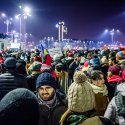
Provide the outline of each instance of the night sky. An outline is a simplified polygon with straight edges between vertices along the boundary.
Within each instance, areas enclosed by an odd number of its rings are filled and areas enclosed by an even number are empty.
[[[18,7],[20,4],[24,4],[28,5],[33,8],[32,9],[32,17],[29,17],[31,18],[27,20],[27,32],[31,33],[36,37],[39,39],[41,38],[54,36],[53,37],[57,38],[58,29],[54,26],[60,21],[64,21],[66,25],[68,28],[68,34],[64,36],[67,38],[90,39],[99,39],[101,34],[103,33],[106,28],[110,29],[111,30],[112,28],[119,29],[122,33],[122,34],[119,39],[120,40],[125,40],[125,0],[0,0],[0,12],[4,12],[8,15],[10,16],[14,16],[14,14],[18,13]]]

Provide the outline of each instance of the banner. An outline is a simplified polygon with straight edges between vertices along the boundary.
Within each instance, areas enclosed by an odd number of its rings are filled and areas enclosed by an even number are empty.
[[[61,49],[62,48],[57,47],[59,48],[56,48],[48,49],[48,51],[51,57],[52,57],[57,54],[61,56],[63,55]]]

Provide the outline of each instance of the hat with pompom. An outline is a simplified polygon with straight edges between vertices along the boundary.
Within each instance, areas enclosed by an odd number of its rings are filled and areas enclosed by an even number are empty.
[[[118,61],[124,59],[125,59],[125,50],[121,51],[119,51],[116,55],[117,62]]]
[[[74,77],[74,81],[70,86],[68,92],[68,109],[75,112],[84,112],[89,111],[95,108],[95,98],[94,93],[92,88],[87,80],[87,78],[85,74],[81,71],[77,71],[76,73],[75,71]]]

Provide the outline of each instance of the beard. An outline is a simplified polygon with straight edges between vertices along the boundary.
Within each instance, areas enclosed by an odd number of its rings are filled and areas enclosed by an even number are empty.
[[[51,94],[47,93],[45,93],[41,95],[40,96],[43,101],[48,101],[52,100],[55,94],[54,90]]]

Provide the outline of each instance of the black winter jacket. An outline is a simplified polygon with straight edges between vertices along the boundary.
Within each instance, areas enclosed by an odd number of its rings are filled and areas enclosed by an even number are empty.
[[[53,108],[49,109],[46,105],[41,105],[40,103],[40,116],[39,125],[59,125],[59,122],[62,115],[67,109],[67,102],[65,94],[63,92],[57,91],[56,93],[58,101],[57,105]]]
[[[10,70],[6,71],[6,73],[0,75],[0,101],[3,97],[4,96],[9,92],[14,89],[19,88],[27,88],[27,82],[24,76],[19,74],[14,70],[12,71],[13,70]]]

